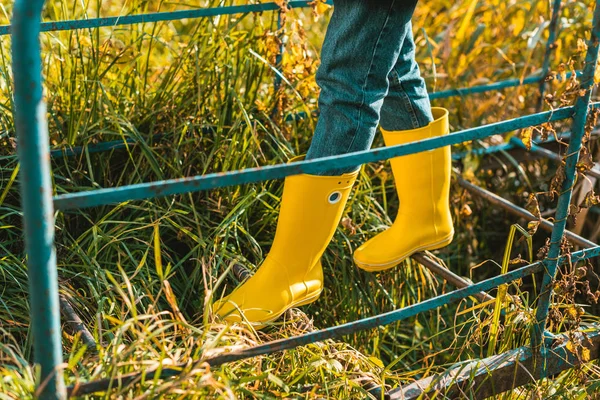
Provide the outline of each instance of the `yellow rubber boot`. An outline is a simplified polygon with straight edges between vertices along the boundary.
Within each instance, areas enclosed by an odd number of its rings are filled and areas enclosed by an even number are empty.
[[[337,176],[296,175],[286,178],[285,182],[277,228],[271,251],[255,274],[226,297],[214,304],[213,312],[229,322],[249,321],[258,329],[266,323],[275,320],[290,308],[307,304],[317,300],[323,289],[323,274],[320,259],[331,239],[339,223],[350,192],[358,172]]]
[[[397,216],[392,226],[360,246],[354,253],[354,260],[360,268],[369,271],[382,271],[393,267],[416,252],[441,248],[451,243],[454,234],[454,230],[449,207],[449,194],[451,171],[451,153],[450,146],[433,150],[395,158],[390,160],[400,204]],[[387,146],[397,145],[426,139],[447,134],[449,130],[447,109],[439,108],[431,108],[434,119],[429,125],[418,129],[399,131],[382,131]]]

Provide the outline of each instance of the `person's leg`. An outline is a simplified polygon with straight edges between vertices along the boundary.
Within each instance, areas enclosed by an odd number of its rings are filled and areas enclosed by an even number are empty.
[[[334,9],[322,49],[321,64],[317,72],[317,82],[321,89],[319,100],[320,115],[307,157],[311,159],[370,149],[379,122],[384,98],[388,97],[386,119],[391,121],[393,113],[404,114],[406,98],[412,95],[411,91],[420,96],[415,90],[419,85],[414,83],[414,79],[420,79],[414,58],[414,49],[410,21],[418,0],[334,0]],[[325,174],[330,175],[352,171],[357,167],[330,171]],[[412,45],[404,51],[403,43],[408,36]],[[401,83],[406,83],[407,92],[399,93],[402,87]],[[419,108],[424,108],[422,101],[418,100]],[[427,116],[416,116],[426,122]],[[404,71],[408,74],[408,80],[403,77]],[[391,83],[393,93],[389,93]],[[412,125],[404,127],[410,130]]]
[[[454,231],[449,206],[449,198],[451,163],[450,146],[439,149],[395,158],[390,161],[400,204],[397,215],[392,226],[369,240],[354,251],[354,260],[360,268],[370,271],[380,271],[393,267],[415,252],[435,249],[446,246],[452,241]],[[384,101],[380,114],[380,125],[386,146],[393,146],[448,134],[448,112],[440,108],[431,108],[425,85],[414,58],[415,46],[410,30],[404,41],[400,57],[390,75],[390,90]]]
[[[420,73],[419,67],[415,59],[415,45],[412,32],[412,26],[410,20],[398,59],[389,75],[389,91],[383,102],[380,113],[380,127],[387,131],[399,131],[419,128],[425,126],[433,121],[431,107],[425,82]]]
[[[409,23],[417,0],[334,0],[334,10],[322,51],[322,62],[317,78],[322,90],[320,98],[321,113],[308,158],[312,158],[366,149],[370,148],[379,120],[379,113],[389,87],[388,76],[397,62],[404,38],[410,27]],[[277,318],[289,308],[309,303],[317,299],[323,287],[323,279],[320,258],[336,229],[351,189],[358,173],[354,167],[349,170],[330,171],[324,176],[306,174],[288,177],[285,182],[276,234],[269,254],[256,273],[230,295],[214,304],[213,309],[216,314],[232,322],[246,320],[260,326]]]

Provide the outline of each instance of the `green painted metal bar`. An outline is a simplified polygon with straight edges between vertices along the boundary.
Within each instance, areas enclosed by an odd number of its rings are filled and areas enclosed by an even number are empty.
[[[254,13],[277,10],[281,8],[276,2],[268,2],[266,3],[252,4],[232,6],[227,6],[167,12],[159,12],[133,15],[98,18],[93,18],[81,20],[70,20],[50,22],[42,22],[40,28],[42,32],[97,28],[102,27],[111,27],[143,23],[160,22],[185,19],[213,17],[223,15]],[[293,0],[286,3],[286,7],[291,8],[303,8],[311,6],[311,1],[303,0]],[[11,34],[12,29],[11,25],[0,25],[0,36]],[[328,0],[327,3],[332,4],[332,0]]]
[[[13,18],[14,33],[12,47],[13,61],[12,68],[14,76],[15,124],[18,137],[18,154],[20,162],[20,188],[22,203],[29,286],[31,325],[33,336],[33,347],[35,363],[41,366],[41,380],[38,384],[38,397],[44,400],[65,399],[66,395],[62,371],[62,350],[56,257],[54,245],[54,213],[52,201],[52,189],[48,138],[46,116],[46,106],[43,100],[39,35],[39,27],[44,0],[17,0],[14,5]]]
[[[552,9],[551,20],[549,26],[549,36],[546,45],[542,67],[541,79],[539,83],[539,98],[537,107],[537,111],[541,111],[543,107],[546,84],[546,78],[550,69],[550,64],[551,54],[555,47],[558,25],[562,2],[562,0],[554,0]]]
[[[53,158],[71,157],[83,154],[86,149],[90,153],[106,152],[111,150],[122,149],[130,146],[134,146],[138,144],[133,138],[128,138],[124,140],[119,140],[102,142],[85,146],[66,147],[59,149],[54,149],[50,151],[50,156]]]
[[[283,55],[285,48],[284,42],[281,39],[283,31],[285,27],[283,24],[283,19],[284,17],[280,9],[277,13],[277,36],[279,40],[281,40],[280,44],[279,48],[279,52],[276,56],[275,65],[276,68],[280,69],[283,58]],[[274,93],[278,93],[282,82],[282,78],[280,74],[275,74],[274,81]],[[274,110],[275,112],[278,106],[274,106]]]
[[[400,321],[414,316],[477,294],[481,291],[486,291],[498,286],[535,273],[543,271],[543,262],[537,262],[511,271],[506,274],[491,278],[464,288],[450,292],[408,307],[375,316],[309,333],[296,337],[278,340],[251,348],[221,355],[204,360],[212,366],[216,366],[226,363],[273,352],[287,350],[319,341],[337,338],[362,330],[370,329]],[[600,245],[591,249],[587,249],[570,254],[573,262],[591,258],[600,255]],[[564,256],[560,258],[561,263],[568,259]]]
[[[509,79],[489,84],[470,87],[451,89],[446,90],[435,93],[430,93],[429,96],[430,100],[435,100],[447,98],[455,96],[461,96],[491,91],[495,91],[508,88],[531,84],[538,83],[542,80],[542,76],[532,76],[522,79]]]
[[[280,178],[287,176],[305,173],[311,174],[333,168],[341,168],[389,159],[395,157],[429,150],[470,140],[478,139],[547,122],[561,120],[572,116],[573,107],[566,107],[551,111],[539,113],[469,129],[443,136],[401,145],[381,148],[300,162],[255,168],[229,172],[215,173],[199,176],[146,183],[61,195],[54,198],[54,206],[60,210],[89,207],[126,201],[193,192]]]
[[[543,344],[543,334],[545,330],[552,292],[552,283],[555,277],[561,248],[561,243],[565,230],[572,194],[572,189],[576,176],[576,165],[578,161],[591,101],[591,94],[594,84],[594,77],[598,60],[600,36],[600,0],[596,4],[594,11],[591,35],[588,46],[583,75],[581,79],[580,87],[584,92],[583,96],[578,97],[575,106],[575,113],[572,126],[572,134],[567,151],[565,170],[565,177],[562,187],[562,192],[559,197],[554,226],[551,237],[551,243],[547,258],[544,262],[545,272],[543,279],[541,292],[536,313],[536,323],[532,332],[531,344],[534,349],[541,349]]]
[[[511,271],[506,274],[494,277],[458,290],[400,309],[336,326],[288,338],[277,340],[246,349],[223,354],[210,358],[198,360],[198,363],[208,363],[212,368],[223,364],[258,356],[291,349],[301,346],[329,339],[334,339],[363,330],[370,329],[400,321],[471,296],[475,296],[482,291],[486,291],[503,284],[543,271],[543,262],[537,262]],[[184,363],[160,370],[155,370],[139,372],[118,376],[118,380],[121,385],[127,385],[139,380],[142,375],[147,379],[153,379],[159,374],[161,378],[165,378],[175,376],[181,373],[188,363]],[[112,379],[103,379],[95,381],[68,387],[70,395],[83,395],[105,390],[111,385]],[[599,256],[600,252],[600,245],[591,249],[586,249],[572,253],[570,258],[573,263]],[[567,256],[561,256],[559,262],[567,261]]]

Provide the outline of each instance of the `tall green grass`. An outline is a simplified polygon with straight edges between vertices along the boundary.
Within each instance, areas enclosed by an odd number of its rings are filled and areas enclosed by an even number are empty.
[[[388,163],[364,166],[342,223],[324,256],[326,290],[317,302],[257,333],[247,326],[225,327],[210,315],[211,300],[239,284],[229,269],[234,262],[255,270],[267,253],[275,230],[282,185],[281,180],[55,214],[60,291],[70,300],[100,344],[97,354],[86,350],[78,337],[66,326],[63,339],[68,384],[189,361],[183,374],[174,380],[151,380],[121,388],[116,380],[111,391],[93,398],[357,398],[366,396],[366,382],[394,387],[441,371],[453,363],[487,355],[493,307],[478,308],[470,299],[395,324],[287,352],[234,363],[213,369],[191,362],[209,356],[407,306],[453,289],[411,260],[387,273],[367,274],[352,265],[352,250],[391,223],[398,204]],[[285,32],[276,32],[276,14],[246,15],[42,34],[45,87],[52,148],[85,147],[77,157],[52,159],[53,179],[56,194],[281,163],[307,151],[315,121],[318,90],[314,82],[319,50],[330,10],[317,18],[310,10],[288,12]],[[414,20],[418,57],[431,91],[526,76],[540,70],[550,10],[546,1],[422,1]],[[0,330],[0,392],[11,398],[32,398],[37,371],[32,366],[26,268],[20,215],[10,70],[10,37],[0,41]],[[435,255],[451,269],[476,281],[501,272],[499,265],[513,218],[454,186],[452,204],[458,234],[453,244]],[[465,175],[522,205],[532,191],[546,191],[555,167],[544,160],[521,165],[511,154],[501,154],[489,160],[470,158],[460,164]],[[452,130],[498,121],[535,110],[538,89],[532,86],[436,102],[450,109]],[[49,1],[43,16],[53,20],[181,9],[198,5],[157,1],[71,2]],[[533,306],[537,288],[527,281],[510,285],[508,292],[523,305],[511,307],[498,329],[497,352],[526,344],[532,315],[524,310]],[[593,391],[599,379],[593,364],[499,397],[505,398],[570,397],[577,391]],[[569,2],[564,9],[554,67],[573,56],[580,63],[577,41],[585,36],[592,3]],[[101,153],[90,153],[88,145],[112,139],[128,143],[124,149]],[[456,147],[456,151],[502,141],[497,137]],[[557,97],[546,105],[557,106],[565,84],[555,83],[550,89]],[[286,76],[279,91],[275,89],[273,67]],[[282,65],[275,65],[280,40],[286,45]],[[545,233],[534,235],[535,251],[544,244]],[[234,4],[207,0],[201,7]],[[511,254],[524,253],[527,248],[519,242]],[[552,208],[551,200],[540,198],[542,209]],[[592,315],[585,314],[583,321],[597,321]],[[569,328],[556,323],[555,332]]]

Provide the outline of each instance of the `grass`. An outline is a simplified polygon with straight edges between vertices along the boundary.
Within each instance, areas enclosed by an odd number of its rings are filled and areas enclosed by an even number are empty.
[[[63,335],[66,380],[70,384],[178,363],[190,363],[176,380],[148,380],[138,385],[114,388],[89,398],[357,398],[367,396],[365,382],[394,387],[441,371],[456,362],[487,356],[493,307],[474,309],[470,299],[395,324],[279,354],[258,357],[212,369],[190,361],[403,307],[453,289],[412,261],[381,275],[365,273],[353,266],[351,250],[390,224],[398,204],[388,163],[365,165],[348,204],[345,217],[324,257],[326,289],[320,300],[259,333],[246,326],[225,327],[209,314],[211,300],[239,284],[229,270],[234,261],[254,269],[266,255],[274,233],[282,184],[281,180],[55,214],[60,291],[70,301],[101,345],[94,354],[66,326]],[[314,76],[329,9],[317,19],[309,10],[288,12],[285,34],[275,32],[275,14],[246,15],[42,34],[45,86],[52,148],[84,147],[85,151],[76,157],[52,159],[53,179],[56,194],[281,163],[307,151],[317,110]],[[431,91],[528,76],[540,69],[549,14],[547,1],[464,1],[420,2],[414,22],[419,61]],[[4,398],[32,398],[37,373],[32,364],[25,255],[22,244],[11,93],[10,37],[0,41],[0,295],[0,392]],[[458,236],[450,247],[436,253],[440,260],[461,275],[478,280],[497,274],[513,217],[453,186],[451,202]],[[556,167],[543,159],[525,163],[508,153],[485,159],[470,157],[460,163],[463,175],[522,206],[531,193],[547,192]],[[538,88],[530,86],[435,102],[450,109],[452,131],[534,112]],[[191,4],[157,1],[67,2],[48,1],[43,17],[52,20],[191,8]],[[574,398],[594,391],[599,382],[596,362],[502,395],[497,398]],[[592,4],[588,1],[565,4],[552,69],[573,59],[578,68]],[[570,320],[569,308],[582,301],[574,290],[584,285],[572,268],[561,271],[560,280],[579,282],[556,298],[552,330],[559,333],[575,328],[577,320],[597,322],[594,310]],[[496,352],[527,344],[531,315],[513,307],[497,327]],[[538,287],[526,280],[507,289],[526,306],[534,304]],[[134,141],[137,145],[103,153],[90,153],[90,144],[111,140]],[[282,34],[286,48],[279,67],[287,81],[276,92],[273,70]],[[565,101],[566,83],[554,82],[545,108],[556,107]],[[455,147],[457,151],[478,147],[518,133],[512,132],[505,136]],[[543,246],[547,235],[540,231],[534,235],[534,254]],[[554,207],[555,199],[539,195],[541,211]],[[582,234],[594,232],[598,218],[593,216]],[[517,243],[511,255],[526,254],[526,245]],[[589,142],[591,154],[596,155],[597,143]],[[203,7],[222,3],[206,0]]]

